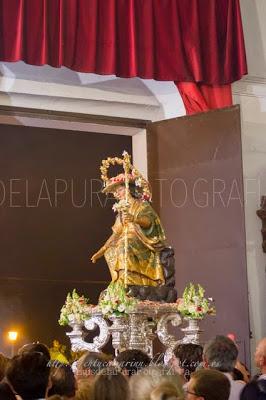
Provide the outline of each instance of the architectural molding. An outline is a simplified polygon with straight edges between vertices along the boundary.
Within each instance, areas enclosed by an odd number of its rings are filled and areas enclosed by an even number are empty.
[[[113,117],[118,117],[147,120],[152,121],[163,119],[165,115],[163,107],[152,93],[148,91],[144,84],[139,85],[137,90],[139,94],[132,94],[124,92],[119,87],[119,80],[117,90],[106,87],[103,82],[101,89],[97,88],[87,87],[81,85],[77,86],[44,82],[33,81],[6,77],[0,77],[0,105],[19,107],[61,111],[61,112],[90,114]]]
[[[93,85],[83,85],[79,82],[75,85],[61,84],[63,83],[47,82],[21,79],[2,76],[0,80],[0,92],[8,94],[22,94],[29,95],[48,96],[54,98],[62,98],[74,100],[89,100],[110,102],[135,104],[155,107],[159,107],[161,105],[154,96],[144,88],[139,88],[139,94],[134,93],[121,89],[117,83],[117,92],[114,87],[110,88],[104,81],[98,88]]]
[[[252,97],[257,97],[262,98],[266,97],[266,78],[246,75],[246,77],[241,80],[232,84],[232,91],[233,95],[238,95]]]

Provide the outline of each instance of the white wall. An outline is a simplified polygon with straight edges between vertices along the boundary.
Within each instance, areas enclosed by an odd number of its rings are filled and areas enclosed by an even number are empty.
[[[234,100],[241,105],[242,135],[243,163],[243,167],[245,194],[245,221],[246,227],[247,261],[249,300],[250,322],[250,328],[252,333],[251,346],[252,357],[255,350],[256,344],[261,338],[266,336],[266,255],[262,250],[261,220],[257,217],[256,212],[260,207],[260,199],[261,195],[266,195],[266,81],[258,83],[246,80],[248,81],[240,83],[234,85]]]
[[[266,77],[266,26],[265,22],[266,14],[266,0],[240,0],[241,10],[243,25],[245,40],[245,44],[247,57],[248,67],[249,76],[256,77]]]
[[[260,207],[260,195],[266,195],[266,26],[265,22],[266,10],[266,0],[240,0],[247,58],[249,75],[233,85],[234,102],[240,104],[241,108],[242,136],[243,162],[243,168],[245,191],[245,212],[247,255],[248,287],[249,291],[250,326],[253,337],[251,341],[252,358],[257,341],[266,336],[266,254],[262,250],[261,220],[257,217],[256,212]]]

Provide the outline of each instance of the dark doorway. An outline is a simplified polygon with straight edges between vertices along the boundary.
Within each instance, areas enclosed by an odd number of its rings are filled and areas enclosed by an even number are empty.
[[[103,258],[95,265],[91,264],[90,257],[103,243],[110,234],[114,218],[112,210],[112,200],[106,201],[106,196],[100,193],[101,184],[99,167],[102,159],[108,156],[121,155],[124,149],[132,153],[132,138],[128,136],[67,131],[14,125],[0,125],[0,211],[1,227],[0,256],[0,310],[1,316],[0,351],[9,350],[5,338],[6,331],[15,328],[19,330],[19,344],[39,340],[50,344],[53,338],[69,342],[65,335],[66,329],[59,326],[57,321],[67,293],[75,288],[95,303],[101,290],[106,287],[111,278]]]

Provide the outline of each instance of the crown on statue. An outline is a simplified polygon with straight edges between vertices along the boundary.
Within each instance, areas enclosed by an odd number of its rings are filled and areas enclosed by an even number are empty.
[[[103,188],[102,192],[105,193],[114,192],[119,185],[133,184],[138,190],[140,199],[144,201],[151,201],[152,196],[151,189],[149,183],[137,169],[131,164],[130,160],[130,156],[125,150],[122,154],[123,158],[113,157],[114,158],[109,157],[101,162],[102,164],[100,168],[101,174],[101,178],[103,181]],[[124,172],[119,174],[116,176],[109,178],[108,173],[109,167],[116,164],[123,166]]]
[[[118,175],[109,179],[110,180],[106,181],[106,185],[103,190],[103,193],[112,192],[114,191],[117,186],[125,184],[126,178],[125,174],[122,173]],[[128,174],[127,178],[129,183],[135,184],[135,180],[132,174]]]

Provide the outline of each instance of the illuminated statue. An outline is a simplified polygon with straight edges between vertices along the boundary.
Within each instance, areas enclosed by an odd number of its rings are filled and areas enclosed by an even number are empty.
[[[130,165],[129,156],[124,152],[124,159],[107,159],[102,168],[102,177],[105,183],[103,191],[105,193],[111,192],[118,201],[113,207],[117,214],[116,220],[112,228],[113,233],[101,249],[91,257],[92,262],[96,262],[96,260],[104,255],[110,270],[112,281],[122,281],[127,285],[137,285],[158,286],[164,284],[164,277],[163,270],[160,260],[160,252],[165,246],[165,235],[158,216],[153,209],[150,203],[151,195],[148,182],[142,176],[134,167]],[[119,163],[120,160],[124,167],[124,173],[109,179],[107,177],[107,171],[109,164]]]
[[[94,264],[98,259],[104,255],[110,271],[113,282],[121,282],[127,286],[141,286],[156,287],[165,285],[164,268],[161,261],[161,254],[164,249],[168,249],[165,244],[165,235],[159,218],[151,205],[151,192],[149,184],[134,166],[130,165],[130,156],[124,151],[122,159],[116,157],[104,160],[101,169],[104,186],[103,193],[112,193],[118,202],[114,204],[113,208],[117,213],[116,219],[112,228],[113,233],[103,246],[92,256],[91,260]],[[123,166],[125,172],[109,179],[107,173],[109,165],[119,164]]]

